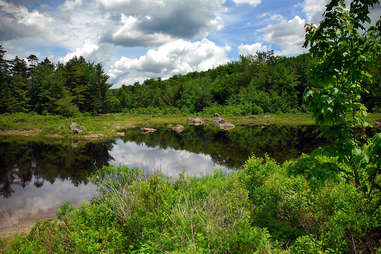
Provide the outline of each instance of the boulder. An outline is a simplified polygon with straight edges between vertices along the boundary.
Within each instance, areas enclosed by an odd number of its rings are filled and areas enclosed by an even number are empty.
[[[256,115],[251,115],[247,117],[250,119],[257,119],[259,117]]]
[[[215,125],[219,127],[220,125],[225,123],[225,120],[217,113],[215,113],[214,116],[213,121]]]
[[[263,118],[266,119],[270,119],[271,117],[271,115],[264,115]]]
[[[178,124],[174,126],[172,125],[167,126],[172,129],[174,131],[178,133],[180,133],[184,131],[184,126],[179,124]]]
[[[76,122],[71,122],[71,125],[70,123],[69,128],[73,134],[80,134],[82,131],[78,126]]]
[[[190,125],[199,126],[204,124],[205,122],[201,119],[197,117],[198,118],[189,118],[188,121]]]
[[[225,122],[225,120],[217,113],[215,113],[214,116],[213,121],[215,125],[221,129],[225,130],[229,130],[235,128],[235,125],[231,123]]]
[[[220,124],[220,125],[219,127],[224,130],[229,130],[235,128],[235,125],[231,123],[225,122],[227,123]]]

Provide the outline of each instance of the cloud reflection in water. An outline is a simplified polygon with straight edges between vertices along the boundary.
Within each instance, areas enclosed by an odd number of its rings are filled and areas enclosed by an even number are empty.
[[[143,169],[145,173],[150,175],[158,171],[162,172],[164,176],[178,179],[179,173],[183,172],[188,176],[200,177],[208,174],[212,174],[215,169],[220,169],[225,172],[230,172],[231,169],[213,162],[211,156],[200,153],[194,153],[183,150],[176,150],[172,148],[168,148],[164,149],[157,146],[153,147],[149,147],[144,144],[137,144],[134,142],[124,142],[119,138],[110,152],[110,154],[114,159],[110,162],[115,165],[125,165],[131,168],[138,168]]]

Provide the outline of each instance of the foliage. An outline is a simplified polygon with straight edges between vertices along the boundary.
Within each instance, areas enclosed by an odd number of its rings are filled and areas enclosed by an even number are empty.
[[[304,91],[310,84],[308,77],[312,74],[309,70],[314,63],[318,62],[321,57],[313,57],[309,54],[304,54],[294,57],[287,57],[275,56],[273,51],[261,52],[251,56],[242,56],[236,61],[202,72],[194,72],[183,75],[176,75],[166,80],[158,79],[148,79],[141,83],[128,84],[116,89],[111,89],[111,84],[107,83],[108,77],[104,72],[101,65],[86,61],[83,57],[74,57],[64,64],[53,64],[47,59],[40,62],[36,56],[32,55],[28,57],[26,61],[17,57],[11,61],[4,58],[5,50],[0,46],[0,70],[1,74],[0,83],[0,113],[4,113],[32,111],[42,114],[58,114],[68,117],[74,116],[81,112],[88,112],[95,114],[114,112],[122,112],[136,114],[192,114],[202,112],[212,112],[216,109],[223,109],[227,114],[242,115],[269,113],[306,112],[307,106],[302,99]],[[372,110],[376,111],[380,109],[379,101],[381,97],[379,86],[380,82],[380,69],[374,64],[366,64],[367,69],[373,74],[374,78],[365,80],[367,85],[374,84],[368,93],[362,92],[363,98],[362,102]]]
[[[107,83],[108,77],[105,73],[101,65],[88,62],[82,57],[74,57],[65,64],[61,64],[53,65],[47,58],[40,62],[36,56],[32,55],[27,58],[28,63],[24,60],[17,57],[12,60],[8,60],[4,59],[5,51],[0,44],[0,108],[0,113],[8,113],[32,111],[42,114],[50,113],[62,115],[68,117],[76,115],[80,112],[105,113],[111,111],[118,110],[118,104],[117,98],[113,97],[109,92],[111,85]]]
[[[332,0],[327,4],[323,19],[317,28],[313,25],[307,25],[305,47],[310,46],[310,52],[320,60],[313,66],[311,77],[311,86],[305,96],[310,99],[310,106],[317,123],[320,127],[322,135],[332,140],[332,144],[324,148],[332,156],[337,157],[338,161],[349,167],[352,175],[351,179],[357,186],[370,191],[369,185],[373,186],[375,177],[365,177],[365,166],[368,160],[363,146],[366,142],[365,129],[368,125],[365,119],[367,110],[361,99],[361,95],[367,91],[367,86],[372,80],[367,66],[371,66],[379,60],[381,49],[380,31],[381,20],[373,21],[376,25],[369,23],[373,22],[369,17],[369,10],[377,4],[377,0],[364,1],[356,0],[352,1],[348,7],[344,1]],[[361,138],[356,135],[356,128],[363,128],[363,134]],[[364,179],[372,181],[367,184]]]
[[[290,246],[290,250],[294,253],[347,253],[368,251],[373,252],[380,247],[375,241],[379,236],[377,232],[380,226],[380,211],[379,204],[381,196],[377,194],[372,197],[366,197],[351,184],[346,183],[345,179],[338,177],[335,181],[329,180],[316,187],[316,182],[301,175],[292,176],[288,175],[289,169],[289,162],[279,166],[269,158],[263,159],[250,158],[247,163],[241,178],[249,193],[249,199],[252,204],[251,220],[253,225],[267,228],[272,237],[277,240],[285,246]],[[320,164],[325,163],[323,158]]]

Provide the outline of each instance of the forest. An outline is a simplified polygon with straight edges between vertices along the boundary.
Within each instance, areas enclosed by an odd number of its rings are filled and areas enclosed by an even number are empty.
[[[194,72],[183,75],[177,75],[165,80],[159,79],[148,79],[141,83],[129,84],[117,89],[112,89],[112,84],[108,83],[109,78],[101,64],[88,61],[82,57],[75,57],[64,64],[60,63],[56,64],[46,58],[41,62],[34,54],[24,59],[17,57],[11,60],[5,59],[5,49],[0,46],[0,113],[29,112],[36,112],[40,114],[54,114],[66,116],[73,116],[79,113],[88,112],[92,114],[113,113],[117,112],[147,114],[191,114],[200,112],[211,115],[216,112],[234,115],[243,115],[269,113],[304,112],[308,111],[308,106],[303,99],[303,95],[309,85],[310,73],[311,66],[318,61],[318,57],[313,57],[309,54],[304,54],[293,57],[276,56],[273,51],[259,52],[253,56],[240,56],[239,60],[202,72]],[[362,102],[370,112],[381,112],[381,60],[376,64],[369,65],[369,70],[373,78],[362,85],[369,88],[363,91]]]

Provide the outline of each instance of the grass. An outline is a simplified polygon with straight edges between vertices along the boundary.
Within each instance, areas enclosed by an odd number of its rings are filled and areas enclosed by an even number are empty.
[[[162,115],[158,116],[152,115],[136,115],[119,113],[94,116],[85,114],[80,115],[76,117],[67,118],[55,115],[40,115],[33,113],[17,113],[13,114],[4,114],[0,115],[0,135],[7,136],[33,136],[59,138],[92,139],[109,138],[121,135],[124,129],[136,127],[151,127],[160,126],[168,124],[187,124],[187,119],[194,116],[176,115]],[[223,116],[227,122],[230,122],[236,125],[255,125],[272,124],[293,126],[304,125],[314,125],[314,121],[311,114],[301,113],[293,114],[271,114],[271,118],[266,118],[265,115],[258,115],[257,118],[250,118],[246,116]],[[83,131],[81,134],[72,134],[69,127],[72,122],[76,122]],[[381,112],[374,114],[370,114],[367,118],[371,125],[375,124],[376,120],[381,118]],[[210,117],[201,117],[204,119],[208,119],[210,124],[214,118]]]

